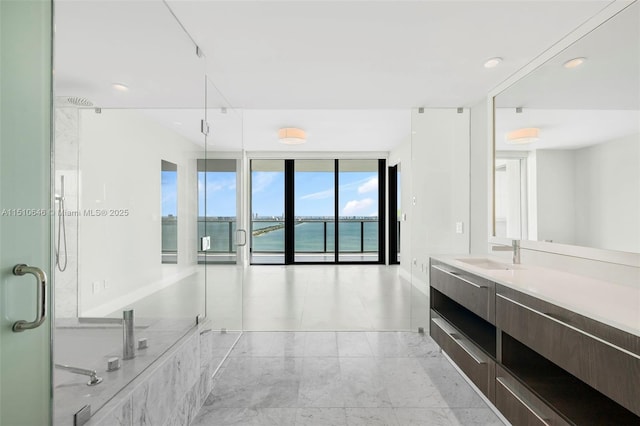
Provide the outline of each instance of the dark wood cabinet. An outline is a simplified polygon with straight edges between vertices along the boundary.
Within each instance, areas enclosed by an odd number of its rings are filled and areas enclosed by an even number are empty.
[[[607,396],[629,410],[640,416],[640,355],[618,346],[568,323],[564,318],[570,316],[559,312],[557,307],[538,300],[535,308],[526,303],[529,297],[513,296],[513,290],[498,285],[496,297],[496,324],[498,328],[578,379]],[[603,328],[609,327],[603,324]]]
[[[459,269],[442,264],[432,263],[431,268],[431,286],[485,320],[493,324],[495,314],[494,305],[495,284],[488,280],[468,273]]]
[[[570,424],[563,419],[543,401],[500,366],[497,366],[495,380],[496,384],[495,397],[495,406],[513,425],[534,426],[566,426]]]
[[[594,424],[640,425],[640,337],[623,331],[504,285],[493,282],[440,261],[432,260],[430,274],[431,336],[467,376],[514,425],[571,425]]]
[[[448,322],[439,316],[436,312],[431,312],[430,334],[434,340],[438,343],[445,352],[465,373],[474,384],[486,395],[492,397],[493,393],[495,364],[494,360],[469,339],[461,334],[458,330]]]

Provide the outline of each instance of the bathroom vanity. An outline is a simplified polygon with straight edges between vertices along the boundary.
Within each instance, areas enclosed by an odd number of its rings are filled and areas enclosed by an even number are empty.
[[[430,262],[430,334],[448,356],[513,425],[570,425],[597,424],[640,425],[640,289],[528,265],[514,265],[491,259],[460,257],[433,257]]]

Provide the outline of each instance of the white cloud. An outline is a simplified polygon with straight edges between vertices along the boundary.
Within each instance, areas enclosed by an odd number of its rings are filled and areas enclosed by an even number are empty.
[[[276,178],[281,172],[254,172],[252,178],[251,187],[252,185],[252,192],[257,193],[255,192],[260,192],[267,188]]]
[[[358,194],[362,194],[379,190],[378,189],[378,178],[376,177],[372,177],[363,184],[358,187]]]
[[[367,216],[371,215],[369,210],[374,204],[374,200],[370,198],[366,198],[361,200],[352,200],[347,202],[342,211],[342,216]]]
[[[301,200],[309,199],[314,200],[333,198],[334,194],[334,189],[330,189],[322,191],[321,191],[305,195],[300,197]]]

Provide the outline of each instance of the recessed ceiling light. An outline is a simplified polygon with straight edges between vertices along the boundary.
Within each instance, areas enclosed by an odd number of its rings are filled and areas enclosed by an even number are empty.
[[[502,61],[502,58],[500,57],[494,57],[489,59],[484,63],[484,67],[487,68],[493,68],[497,67]]]
[[[570,69],[578,67],[583,64],[586,60],[586,58],[584,57],[579,57],[568,60],[563,65],[566,69]]]
[[[127,85],[120,83],[113,83],[112,86],[115,90],[123,92],[125,92],[129,90],[129,88]]]

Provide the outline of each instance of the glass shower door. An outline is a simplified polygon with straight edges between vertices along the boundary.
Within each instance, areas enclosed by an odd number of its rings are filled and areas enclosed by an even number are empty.
[[[42,295],[43,277],[37,269],[26,269],[26,274],[16,277],[15,265],[24,264],[41,269],[49,278],[51,266],[50,235],[51,231],[50,148],[51,80],[51,19],[52,9],[50,1],[0,1],[1,54],[2,72],[0,80],[0,206],[0,355],[0,425],[45,425],[51,422],[51,344],[50,319],[41,315],[50,313],[50,290]],[[27,321],[22,326],[14,327],[17,321]]]
[[[225,354],[233,340],[243,328],[243,292],[244,272],[247,256],[246,251],[248,239],[245,222],[245,215],[246,206],[241,196],[244,186],[243,118],[242,111],[229,104],[224,95],[218,91],[213,81],[207,75],[206,106],[206,138],[205,157],[198,160],[198,232],[201,240],[203,236],[207,243],[200,245],[199,266],[206,271],[206,315],[213,329],[222,332],[214,334],[214,346],[219,354]]]

